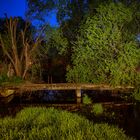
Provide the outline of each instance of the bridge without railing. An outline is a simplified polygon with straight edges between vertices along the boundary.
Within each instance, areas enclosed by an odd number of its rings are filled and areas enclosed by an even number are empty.
[[[87,83],[88,84],[83,83],[85,84],[81,83],[60,83],[48,84],[44,84],[46,83],[41,84],[27,83],[27,84],[11,85],[0,86],[0,89],[4,89],[2,88],[9,89],[24,90],[31,90],[29,91],[40,90],[74,90],[78,89],[89,90],[125,90],[123,91],[133,89],[135,88],[132,86],[113,86],[101,84],[99,85],[95,84],[91,84]]]
[[[81,90],[108,90],[125,91],[129,91],[135,88],[131,86],[112,86],[100,84],[101,85],[92,84],[88,84],[82,83],[84,84],[78,83],[65,83],[49,84],[40,84],[28,83],[26,84],[12,85],[2,86],[1,85],[0,90],[4,89],[11,90],[16,90],[17,92],[20,91],[29,91],[46,90],[75,90],[76,96],[77,98],[81,98]]]

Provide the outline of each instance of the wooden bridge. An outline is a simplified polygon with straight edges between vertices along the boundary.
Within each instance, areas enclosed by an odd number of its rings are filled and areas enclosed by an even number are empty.
[[[16,90],[17,92],[20,91],[29,91],[46,90],[75,90],[76,96],[77,98],[81,98],[81,90],[107,90],[124,91],[129,91],[135,88],[131,86],[115,86],[115,87],[107,85],[103,85],[87,84],[71,83],[66,83],[50,84],[38,84],[28,83],[26,84],[6,86],[2,86],[1,85],[0,90],[4,89],[11,90]]]

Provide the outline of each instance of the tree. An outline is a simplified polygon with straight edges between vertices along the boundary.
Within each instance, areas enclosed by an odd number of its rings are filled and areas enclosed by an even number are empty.
[[[72,57],[73,67],[68,67],[67,80],[70,82],[85,82],[100,83],[105,84],[107,83],[113,85],[123,85],[127,84],[130,85],[134,85],[140,76],[135,69],[138,65],[140,61],[140,49],[137,42],[136,43],[136,38],[135,34],[130,33],[128,28],[124,28],[133,21],[133,11],[129,8],[120,3],[111,3],[107,5],[100,5],[97,9],[97,14],[93,16],[87,18],[87,20],[82,24],[80,28],[79,35],[75,44],[77,44],[73,47],[74,53]]]
[[[14,18],[14,19],[11,18],[6,20],[6,26],[5,33],[0,32],[0,46],[2,49],[5,55],[9,60],[14,70],[15,75],[22,78],[25,78],[26,75],[28,70],[32,63],[32,55],[35,49],[40,45],[41,41],[38,36],[36,39],[33,39],[33,38],[30,32],[29,31],[30,25],[27,21],[23,26],[23,28],[19,28],[21,24],[19,24],[19,20],[18,18]]]
[[[32,1],[34,0],[27,0],[28,7],[30,7],[27,10],[26,15],[28,18],[33,20],[34,19],[39,20],[45,22],[46,17],[48,16],[51,11],[55,10],[56,16],[57,16],[57,20],[63,31],[65,37],[67,37],[70,41],[75,39],[75,36],[79,27],[80,23],[83,19],[84,15],[88,13],[92,14],[95,13],[95,9],[100,3],[108,1],[108,0],[87,0],[48,0],[44,1],[40,0]]]
[[[92,51],[89,49],[86,50],[77,48],[77,46],[79,46],[82,41],[82,37],[84,33],[82,33],[82,29],[86,21],[87,17],[95,17],[99,18],[99,11],[98,7],[102,4],[102,8],[105,9],[106,5],[112,2],[116,3],[116,6],[120,2],[121,2],[125,5],[123,9],[121,10],[125,10],[127,9],[129,15],[131,12],[131,20],[129,16],[128,17],[128,21],[126,17],[126,23],[125,21],[121,23],[124,26],[118,25],[114,20],[111,26],[111,24],[109,25],[110,31],[114,23],[115,25],[114,29],[115,31],[116,37],[118,36],[117,31],[118,30],[123,40],[122,42],[119,39],[117,40],[120,44],[123,42],[125,45],[125,40],[129,41],[132,40],[134,46],[137,46],[137,44],[134,40],[134,35],[136,39],[136,37],[138,33],[140,28],[139,27],[139,1],[127,0],[97,0],[64,0],[55,0],[49,1],[35,0],[37,1],[28,0],[28,4],[29,8],[27,12],[27,15],[34,18],[42,19],[46,18],[46,16],[51,10],[55,10],[56,11],[57,19],[60,25],[60,29],[62,30],[62,37],[66,38],[68,42],[67,41],[67,46],[63,46],[59,47],[61,52],[62,49],[64,51],[63,52],[67,53],[67,60],[69,60],[68,64],[71,64],[71,58],[72,56],[73,66],[75,66],[78,61],[82,60],[85,61],[85,59],[83,58],[77,58],[77,62],[76,61],[76,55],[78,54],[80,55],[85,52],[88,51],[91,53]],[[93,69],[90,65],[89,60],[91,58],[87,58],[86,63],[86,64],[79,65],[77,64],[77,68],[74,69],[70,67],[68,68],[69,73],[67,75],[67,80],[71,82],[74,81],[85,82],[91,82],[92,80],[93,79],[89,80],[88,77],[92,78],[93,74]],[[115,16],[117,22],[117,18],[121,19],[119,18],[123,15],[123,11],[122,14],[120,11],[120,17]],[[100,73],[100,78],[104,79],[106,78],[102,77],[106,75]],[[83,39],[83,44],[87,42],[87,39]],[[114,12],[114,17],[116,11],[111,10],[108,12]],[[77,43],[75,41],[77,40],[76,36],[79,36]],[[108,21],[112,22],[109,18],[108,16],[107,19]],[[89,29],[88,24],[85,28]],[[106,10],[106,15],[104,15],[106,19],[107,12]],[[108,23],[102,23],[107,25]],[[116,25],[118,28],[115,29]],[[108,37],[109,35],[111,33],[108,33]],[[138,26],[133,26],[133,25],[137,25]],[[74,79],[77,77],[77,80]],[[85,33],[86,29],[84,29]],[[83,80],[81,80],[82,78],[83,76]],[[102,80],[100,79],[100,81],[104,81]],[[78,31],[81,30],[81,32]],[[130,34],[130,36],[127,35]],[[80,25],[83,24],[82,26]],[[77,45],[72,45],[75,44]],[[72,71],[74,72],[69,72]],[[105,4],[105,8],[104,7]]]
[[[43,74],[44,80],[46,79],[47,81],[52,82],[64,82],[65,80],[65,76],[67,61],[68,63],[67,57],[67,53],[65,48],[67,48],[68,43],[67,39],[63,36],[63,33],[61,29],[52,29],[52,30],[49,34],[49,38],[48,35],[48,31],[47,34],[47,41],[45,47],[46,49],[47,47],[47,59],[45,54],[42,58],[45,67],[42,67],[43,71],[44,70]],[[43,52],[45,52],[44,50]],[[49,80],[50,79],[52,80]]]

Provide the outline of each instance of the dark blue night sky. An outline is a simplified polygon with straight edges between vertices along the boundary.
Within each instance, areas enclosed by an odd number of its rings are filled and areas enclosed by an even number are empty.
[[[12,17],[16,16],[20,16],[24,18],[25,18],[25,11],[27,7],[26,0],[0,0],[0,17],[4,17],[5,16],[4,14],[6,13],[8,17],[12,16]],[[52,26],[56,26],[58,25],[56,19],[56,15],[53,11],[46,19],[50,24]]]
[[[4,13],[7,13],[8,18],[10,16],[20,16],[24,17],[25,12],[26,8],[26,0],[0,0],[0,17],[4,17]]]

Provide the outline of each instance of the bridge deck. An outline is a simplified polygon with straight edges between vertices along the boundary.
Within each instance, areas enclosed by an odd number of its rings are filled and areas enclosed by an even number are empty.
[[[123,91],[134,89],[134,87],[130,86],[115,86],[115,87],[107,85],[101,85],[89,84],[85,84],[69,83],[65,83],[49,84],[36,84],[31,83],[27,84],[15,85],[11,86],[13,85],[9,86],[1,86],[0,89],[4,89],[3,88],[7,89],[11,89],[20,90],[27,91],[42,90],[75,90],[79,89],[84,90],[125,90]]]

